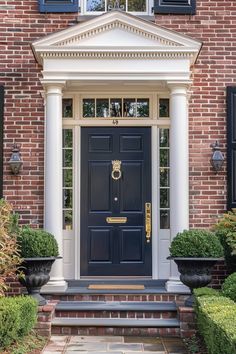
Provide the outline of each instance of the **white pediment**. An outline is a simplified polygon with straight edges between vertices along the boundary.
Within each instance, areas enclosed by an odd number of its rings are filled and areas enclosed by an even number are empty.
[[[67,41],[62,45],[68,47],[72,44],[79,47],[92,47],[101,48],[105,47],[122,48],[129,48],[135,46],[135,47],[139,46],[143,47],[150,46],[150,47],[157,46],[161,46],[160,41],[156,38],[151,37],[153,36],[144,36],[142,32],[142,34],[129,30],[129,28],[125,28],[122,23],[116,23],[114,27],[108,30],[98,31],[96,34],[92,35],[88,33],[87,36],[81,36],[78,38]]]
[[[37,60],[43,65],[43,58],[62,57],[85,57],[100,56],[101,58],[114,56],[122,58],[131,56],[152,58],[160,57],[158,58],[184,57],[189,58],[191,63],[194,62],[201,47],[201,43],[191,38],[173,31],[168,30],[153,23],[119,11],[114,11],[102,15],[64,30],[45,37],[37,41],[32,44]]]

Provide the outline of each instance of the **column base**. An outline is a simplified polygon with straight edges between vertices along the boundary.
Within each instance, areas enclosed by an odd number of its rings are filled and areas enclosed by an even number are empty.
[[[179,279],[170,279],[166,282],[165,287],[167,291],[167,292],[174,293],[185,293],[189,294],[190,292],[189,288],[182,283]]]
[[[45,293],[49,293],[64,292],[67,290],[68,286],[67,282],[63,279],[54,279],[52,278],[47,284],[42,287],[40,292],[43,294]]]

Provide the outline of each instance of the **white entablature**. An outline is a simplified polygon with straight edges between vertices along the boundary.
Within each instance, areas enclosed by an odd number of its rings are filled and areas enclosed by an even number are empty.
[[[88,78],[101,79],[100,74],[110,76],[114,79],[116,74],[121,75],[125,79],[128,73],[134,77],[156,79],[159,74],[159,80],[179,79],[186,80],[190,79],[190,67],[195,61],[201,47],[201,43],[186,36],[163,28],[152,23],[126,13],[118,11],[110,12],[51,35],[49,35],[33,43],[33,50],[38,61],[43,67],[44,80],[50,79],[73,80],[90,79]],[[106,76],[102,79],[108,79]]]

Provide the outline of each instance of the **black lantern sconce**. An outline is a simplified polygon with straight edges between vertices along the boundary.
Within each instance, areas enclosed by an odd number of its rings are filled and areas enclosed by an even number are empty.
[[[11,169],[11,172],[15,175],[19,173],[21,167],[23,162],[22,162],[20,154],[19,149],[15,143],[13,146],[11,158],[10,158],[9,162],[8,162]]]
[[[220,145],[218,141],[217,141],[209,146],[213,147],[212,148],[213,152],[211,159],[211,163],[214,170],[216,174],[221,170],[224,162],[224,157],[220,149]]]

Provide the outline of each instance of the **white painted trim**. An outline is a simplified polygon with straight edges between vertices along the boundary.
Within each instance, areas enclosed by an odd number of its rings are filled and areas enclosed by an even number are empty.
[[[159,135],[159,128],[169,128],[170,122],[170,118],[158,119],[158,99],[160,96],[158,92],[150,92],[145,96],[150,98],[150,104],[154,107],[150,107],[151,119],[118,119],[119,123],[119,126],[130,127],[138,126],[149,127],[151,128],[151,143],[152,179],[152,279],[160,279],[160,258],[158,254],[160,251],[160,232],[159,199],[158,195],[159,187],[159,177],[158,173],[159,159],[158,147]],[[81,159],[81,127],[91,126],[95,127],[98,126],[109,127],[114,126],[111,118],[103,119],[80,119],[81,115],[81,98],[89,95],[80,94],[76,95],[75,93],[71,94],[68,91],[62,98],[73,98],[74,106],[74,115],[72,119],[64,118],[63,121],[63,128],[72,128],[74,133],[74,139],[73,143],[74,149],[74,168],[73,166],[74,174],[74,193],[73,216],[74,222],[73,227],[75,267],[74,268],[74,279],[80,279],[80,225],[81,221],[80,217],[81,203],[80,194],[81,186],[80,181]],[[168,93],[164,94],[162,91],[161,96],[162,97],[168,98]],[[100,94],[101,98],[107,95],[105,94]],[[133,95],[135,97],[139,96],[139,93]],[[126,92],[131,97],[132,93]],[[96,95],[95,92],[88,96]],[[114,94],[114,97],[119,95]]]
[[[158,130],[157,126],[152,126],[151,130],[152,136],[151,142],[152,146],[151,147],[152,157],[151,162],[152,160],[152,278],[154,279],[158,279],[159,264],[158,263],[158,225],[160,225],[157,216],[159,214],[158,209],[158,153]]]
[[[43,38],[33,42],[32,46],[35,56],[40,64],[44,66],[44,70],[46,65],[46,58],[50,60],[63,61],[62,58],[81,59],[80,62],[88,58],[93,59],[98,58],[100,64],[106,58],[111,58],[121,60],[131,61],[135,58],[140,60],[157,59],[165,58],[167,63],[170,59],[185,59],[186,63],[185,72],[190,71],[190,67],[195,61],[201,47],[201,42],[195,40],[187,36],[161,27],[155,24],[124,12],[118,11],[112,11],[61,31],[48,35]],[[155,70],[160,71],[161,65],[155,65]],[[148,71],[148,65],[143,65],[143,70]],[[97,64],[94,71],[99,70],[99,64]],[[96,37],[96,40],[91,42],[92,37]],[[121,32],[119,36],[117,33],[117,28]],[[69,71],[73,70],[72,67],[68,66]],[[123,42],[125,34],[127,41]],[[58,71],[63,71],[64,65]],[[56,70],[53,65],[52,71]],[[142,70],[140,67],[137,72]],[[46,73],[44,72],[44,79]]]
[[[151,36],[160,40],[160,43],[172,43],[184,47],[181,49],[188,48],[192,48],[200,50],[201,42],[188,36],[184,35],[172,30],[169,30],[149,21],[146,21],[136,16],[131,15],[131,14],[119,11],[111,11],[99,16],[61,31],[53,33],[33,42],[33,49],[37,51],[39,49],[59,45],[66,43],[74,43],[74,39],[81,35],[82,35],[86,38],[92,34],[96,34],[98,30],[100,33],[106,26],[110,25],[109,29],[117,25],[123,24],[124,26],[128,26],[133,31],[146,36]]]
[[[75,130],[75,142],[77,142],[74,149],[75,151],[74,155],[75,157],[74,163],[75,169],[75,187],[74,196],[75,202],[74,217],[75,223],[74,221],[75,248],[74,252],[75,262],[75,279],[79,279],[80,277],[80,242],[81,208],[81,197],[80,199],[81,191],[81,180],[80,176],[81,166],[81,127],[76,127]]]

